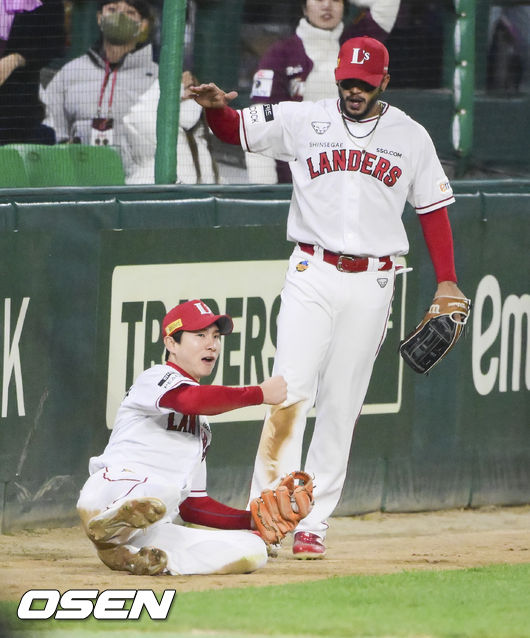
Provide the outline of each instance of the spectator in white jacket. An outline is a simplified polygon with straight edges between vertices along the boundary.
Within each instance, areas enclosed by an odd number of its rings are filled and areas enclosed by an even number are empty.
[[[210,151],[210,141],[209,132],[203,116],[203,109],[190,96],[188,87],[196,83],[189,70],[182,73],[179,116],[179,127],[177,145],[177,169],[176,182],[188,184],[207,183],[218,183],[217,167]],[[128,184],[154,184],[155,164],[157,108],[160,95],[160,87],[157,79],[132,107],[124,118],[125,134],[124,143],[131,158],[131,170],[126,180]]]
[[[63,142],[113,146],[120,152],[126,176],[133,170],[132,161],[123,143],[123,117],[158,77],[158,66],[153,60],[152,49],[149,39],[153,18],[151,7],[146,0],[107,0],[100,3],[97,18],[102,35],[100,41],[83,55],[64,65],[53,78],[42,95],[47,113],[45,123],[55,128],[57,143]]]

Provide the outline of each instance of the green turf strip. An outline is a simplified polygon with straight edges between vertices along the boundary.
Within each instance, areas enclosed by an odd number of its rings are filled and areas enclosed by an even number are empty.
[[[48,621],[17,623],[16,628],[36,631],[42,636],[46,630],[54,630],[46,638],[56,635],[84,638],[97,633],[98,638],[105,636],[136,638],[143,632],[160,638],[180,636],[222,638],[259,638],[263,636],[292,637],[400,638],[530,638],[530,563],[516,566],[504,565],[462,570],[404,572],[391,575],[344,577],[284,586],[254,587],[176,594],[168,621],[154,621],[144,617],[137,621]],[[16,604],[9,604],[10,616],[16,609]],[[168,578],[163,587],[171,586]]]

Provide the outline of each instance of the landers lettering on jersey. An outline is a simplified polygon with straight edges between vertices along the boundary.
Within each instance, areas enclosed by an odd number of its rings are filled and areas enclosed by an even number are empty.
[[[370,175],[390,187],[394,186],[402,174],[402,169],[398,166],[393,164],[386,158],[370,153],[363,151],[351,149],[336,149],[332,151],[322,151],[317,158],[310,157],[306,159],[311,179],[333,172],[348,171],[358,171],[367,175]]]
[[[175,416],[177,415],[173,412],[168,415],[168,422],[167,429],[174,431],[185,432],[194,435],[199,431],[200,424],[199,419],[197,415],[182,415],[182,417],[178,423],[175,423]]]
[[[195,415],[182,415],[179,421],[176,423],[176,413],[173,412],[168,415],[167,430],[187,433],[199,437],[202,447],[202,459],[206,458],[205,457],[211,441],[211,430],[208,423],[200,420],[199,416]]]

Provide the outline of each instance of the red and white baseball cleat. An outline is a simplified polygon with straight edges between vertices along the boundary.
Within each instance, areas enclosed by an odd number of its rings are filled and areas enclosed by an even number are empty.
[[[297,559],[320,559],[324,557],[326,552],[325,546],[321,538],[316,534],[308,532],[297,532],[294,536],[294,540],[292,549],[294,557]]]

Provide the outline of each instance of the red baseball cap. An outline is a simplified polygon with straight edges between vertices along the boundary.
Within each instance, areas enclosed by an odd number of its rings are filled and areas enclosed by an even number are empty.
[[[389,58],[389,54],[387,49],[384,44],[373,38],[367,36],[363,36],[349,39],[341,46],[335,71],[335,78],[337,82],[347,79],[358,79],[368,83],[375,87],[380,85],[384,75],[388,72]]]
[[[164,318],[162,324],[162,337],[169,336],[179,331],[196,331],[206,328],[217,322],[221,334],[225,335],[231,333],[233,329],[233,323],[231,318],[227,315],[215,315],[209,307],[201,300],[195,299],[183,303],[176,306],[169,311]]]

